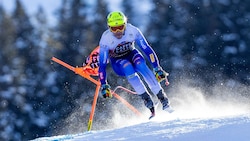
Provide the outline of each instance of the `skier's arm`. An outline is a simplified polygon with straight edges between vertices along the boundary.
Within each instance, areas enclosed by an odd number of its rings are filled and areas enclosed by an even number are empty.
[[[141,32],[141,31],[138,30],[138,32],[136,36],[136,40],[135,40],[137,44],[140,48],[145,54],[153,67],[154,68],[160,67],[159,61],[157,56],[153,49],[152,48],[148,43],[147,41]]]
[[[138,32],[136,38],[136,42],[137,44],[145,54],[148,58],[148,59],[150,62],[152,64],[154,73],[158,82],[160,82],[166,79],[167,81],[166,76],[168,76],[168,72],[167,74],[161,67],[159,63],[159,60],[156,54],[152,48],[148,43],[143,35],[139,29],[138,28]],[[166,81],[167,86],[168,84],[167,85],[168,82]]]
[[[112,96],[110,88],[110,86],[107,82],[106,75],[106,66],[108,63],[108,55],[109,51],[107,46],[103,45],[102,47],[102,45],[100,46],[100,50],[99,55],[100,53],[99,60],[99,70],[98,70],[100,82],[101,82],[101,92],[104,98],[111,98]]]
[[[106,67],[108,60],[108,54],[109,52],[108,47],[107,47],[103,45],[104,46],[100,46],[99,63],[99,69],[98,74],[99,72],[99,77],[101,84],[107,84],[106,73]]]

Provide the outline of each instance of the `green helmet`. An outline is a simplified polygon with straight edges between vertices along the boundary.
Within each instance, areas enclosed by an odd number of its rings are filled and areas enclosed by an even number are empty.
[[[115,12],[111,12],[107,17],[107,25],[111,27],[114,27],[123,25],[127,24],[127,19],[125,15],[121,12],[117,11],[113,11]]]

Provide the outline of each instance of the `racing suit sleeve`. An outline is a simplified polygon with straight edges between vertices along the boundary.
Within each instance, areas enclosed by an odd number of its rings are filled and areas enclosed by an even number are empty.
[[[158,58],[155,52],[150,45],[149,45],[147,41],[139,29],[138,30],[138,34],[137,32],[135,41],[140,48],[145,54],[152,65],[153,68],[159,67],[160,66]]]
[[[107,84],[106,73],[106,67],[108,63],[108,56],[109,52],[108,47],[104,46],[105,45],[100,45],[99,58],[99,69],[98,74],[99,72],[99,77],[101,84]]]

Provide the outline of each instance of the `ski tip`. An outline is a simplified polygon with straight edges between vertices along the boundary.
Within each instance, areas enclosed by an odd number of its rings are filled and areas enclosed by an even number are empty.
[[[152,115],[149,117],[149,121],[150,120],[154,117],[156,116]]]
[[[163,106],[163,110],[168,112],[169,113],[173,113],[174,111],[174,109],[169,105],[164,107]]]
[[[154,116],[155,118],[155,113],[152,113],[150,117],[149,116],[149,120],[153,118]]]
[[[173,108],[169,106],[170,107],[168,107],[162,110],[168,111],[166,112],[170,113],[173,113],[174,111],[174,109]]]

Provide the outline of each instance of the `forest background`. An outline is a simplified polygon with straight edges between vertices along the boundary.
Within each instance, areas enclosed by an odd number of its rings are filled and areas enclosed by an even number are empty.
[[[106,16],[110,12],[109,3],[104,0],[95,0],[91,5],[85,0],[62,0],[60,7],[55,10],[56,23],[50,24],[42,6],[37,10],[35,17],[31,18],[20,0],[15,0],[15,7],[11,13],[6,11],[4,7],[0,4],[0,81],[0,140],[25,140],[71,132],[76,133],[86,131],[90,108],[92,103],[95,86],[90,82],[51,61],[51,57],[56,57],[74,66],[81,66],[88,54],[96,47],[103,32],[107,29]],[[209,96],[217,94],[210,88],[218,86],[225,91],[236,90],[240,93],[234,93],[235,97],[242,96],[249,97],[250,71],[250,0],[202,0],[198,1],[192,0],[144,0],[142,4],[133,0],[121,0],[120,8],[127,16],[129,22],[140,28],[148,41],[158,55],[162,67],[170,74],[169,78],[171,85],[165,90],[169,93],[174,93],[178,84],[187,84],[193,87],[200,88]],[[99,96],[93,127],[93,131],[112,128],[112,112],[115,108],[122,109],[122,114],[126,119],[133,115],[115,99],[106,100]],[[119,85],[131,88],[126,80],[117,76],[109,66],[108,71],[108,81],[113,88]],[[144,107],[137,97],[120,92],[123,97],[140,109]],[[150,11],[144,11],[143,4],[150,7]],[[168,96],[174,98],[174,94]]]

